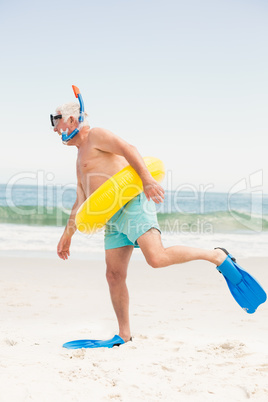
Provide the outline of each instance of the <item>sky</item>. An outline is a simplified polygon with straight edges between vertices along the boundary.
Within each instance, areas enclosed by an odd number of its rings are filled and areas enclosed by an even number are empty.
[[[73,84],[80,88],[91,127],[105,127],[136,146],[143,156],[155,156],[163,160],[167,173],[163,186],[168,190],[209,188],[213,191],[262,191],[268,194],[268,117],[268,3],[264,0],[123,0],[83,0],[79,2],[54,0],[45,2],[2,0],[0,4],[1,61],[0,66],[0,102],[1,112],[0,183],[58,184],[59,185],[76,184],[75,167],[77,148],[64,146],[50,127],[49,115],[61,104],[75,100],[72,88]]]

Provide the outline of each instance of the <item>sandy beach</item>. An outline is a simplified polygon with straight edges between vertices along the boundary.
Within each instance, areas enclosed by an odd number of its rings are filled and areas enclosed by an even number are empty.
[[[23,401],[167,401],[238,401],[249,400],[261,402],[268,400],[268,304],[261,305],[255,314],[247,315],[234,301],[221,275],[209,263],[197,262],[155,270],[142,261],[133,260],[129,266],[128,284],[130,293],[133,342],[111,349],[85,349],[70,351],[61,347],[64,342],[81,338],[109,339],[118,331],[105,278],[105,262],[38,258],[0,257],[1,349],[0,373],[1,381],[0,402]],[[238,261],[268,289],[268,258],[249,258]]]

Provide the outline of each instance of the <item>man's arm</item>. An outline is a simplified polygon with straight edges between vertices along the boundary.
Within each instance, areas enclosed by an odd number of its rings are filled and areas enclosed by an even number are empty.
[[[136,171],[139,175],[143,183],[144,192],[148,200],[153,199],[156,203],[163,202],[164,196],[164,190],[160,185],[151,175],[146,166],[142,157],[139,153],[135,146],[131,145],[121,138],[117,136],[108,130],[100,128],[95,128],[91,130],[91,136],[94,146],[101,151],[108,152],[124,156],[129,163]]]
[[[77,229],[75,222],[75,217],[77,212],[79,208],[85,200],[87,198],[83,197],[82,196],[82,192],[80,188],[77,188],[77,197],[75,202],[72,208],[70,216],[66,226],[63,233],[70,237],[74,236],[73,235]],[[78,195],[78,193],[81,193],[81,195]]]
[[[69,219],[65,228],[62,236],[58,244],[57,249],[57,253],[60,258],[64,260],[67,259],[70,255],[70,251],[71,239],[77,228],[76,229],[75,219],[76,213],[79,208],[86,199],[86,197],[82,188],[80,177],[79,173],[77,168],[77,197],[72,209]]]

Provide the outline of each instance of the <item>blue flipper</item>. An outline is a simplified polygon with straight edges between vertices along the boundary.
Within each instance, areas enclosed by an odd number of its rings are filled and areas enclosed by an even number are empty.
[[[221,265],[216,267],[219,272],[222,273],[226,281],[230,291],[234,298],[241,307],[245,311],[250,314],[254,313],[260,304],[265,303],[267,296],[264,290],[258,282],[247,272],[238,265],[235,258],[224,249],[220,248],[222,250],[228,255]]]
[[[85,339],[81,340],[77,340],[66,343],[62,346],[68,349],[93,348],[95,348],[106,347],[111,348],[115,346],[120,346],[120,345],[125,343],[125,342],[120,336],[116,335],[114,337],[108,340],[91,340]]]

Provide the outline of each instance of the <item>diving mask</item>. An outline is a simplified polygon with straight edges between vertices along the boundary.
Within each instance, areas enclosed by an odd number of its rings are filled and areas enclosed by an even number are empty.
[[[52,115],[51,113],[50,118],[52,127],[54,128],[58,127],[57,126],[60,118],[61,120],[62,116],[61,114],[56,115]]]

